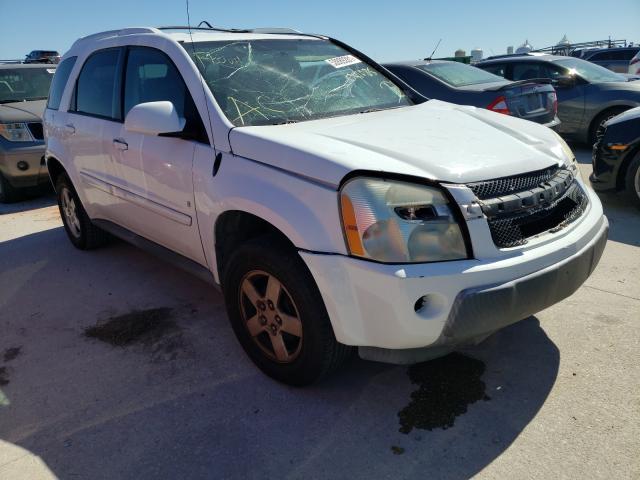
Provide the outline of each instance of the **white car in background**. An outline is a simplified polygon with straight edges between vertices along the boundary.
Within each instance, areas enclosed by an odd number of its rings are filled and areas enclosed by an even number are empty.
[[[103,245],[112,234],[149,249],[221,287],[233,329],[247,354],[267,375],[296,386],[311,383],[333,371],[357,347],[362,358],[397,363],[418,362],[441,355],[461,345],[477,342],[499,329],[527,317],[572,294],[594,270],[606,242],[608,223],[597,196],[581,177],[572,151],[555,132],[538,124],[481,109],[425,99],[375,62],[340,42],[326,37],[275,30],[170,29],[136,28],[101,33],[78,40],[64,56],[55,76],[45,117],[47,166],[56,189],[63,222],[70,241],[81,250]]]
[[[629,64],[628,73],[634,75],[636,75],[640,74],[640,50],[631,60]]]

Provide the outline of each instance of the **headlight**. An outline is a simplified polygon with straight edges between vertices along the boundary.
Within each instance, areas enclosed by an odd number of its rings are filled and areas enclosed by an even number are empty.
[[[392,180],[364,177],[349,180],[340,191],[340,201],[343,227],[347,245],[351,255],[362,257],[381,262],[396,263],[412,263],[464,259],[468,257],[464,238],[460,227],[455,218],[449,201],[440,189],[432,187]]]
[[[30,142],[34,141],[34,140],[26,124],[27,123],[0,123],[0,135],[6,139],[13,142]]]
[[[552,130],[558,140],[561,152],[565,162],[565,165],[572,171],[575,176],[581,177],[580,169],[579,169],[576,157],[572,150],[565,140],[556,132]]]

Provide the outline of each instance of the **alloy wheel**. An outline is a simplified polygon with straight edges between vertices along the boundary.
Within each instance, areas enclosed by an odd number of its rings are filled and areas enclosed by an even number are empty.
[[[81,234],[81,226],[77,211],[76,201],[68,188],[64,188],[61,193],[61,203],[62,211],[65,217],[66,223],[70,231],[75,238],[80,238]]]
[[[273,275],[260,270],[255,270],[246,274],[240,283],[239,300],[242,317],[248,332],[254,342],[267,357],[279,363],[292,363],[299,355],[301,350],[303,337],[303,329],[298,310],[290,294],[281,282]]]

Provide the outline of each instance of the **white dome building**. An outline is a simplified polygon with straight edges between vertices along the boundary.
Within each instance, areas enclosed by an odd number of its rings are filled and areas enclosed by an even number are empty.
[[[516,53],[517,54],[523,54],[531,52],[534,48],[529,44],[528,40],[525,40],[524,44],[523,44],[517,48]]]

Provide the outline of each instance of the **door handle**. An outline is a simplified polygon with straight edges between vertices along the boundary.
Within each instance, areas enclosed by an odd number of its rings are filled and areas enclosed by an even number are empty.
[[[113,139],[113,144],[115,148],[119,150],[124,151],[128,150],[128,143],[122,139],[120,138],[117,138]]]
[[[68,124],[64,126],[64,129],[65,133],[72,134],[74,134],[76,130],[73,124]]]

